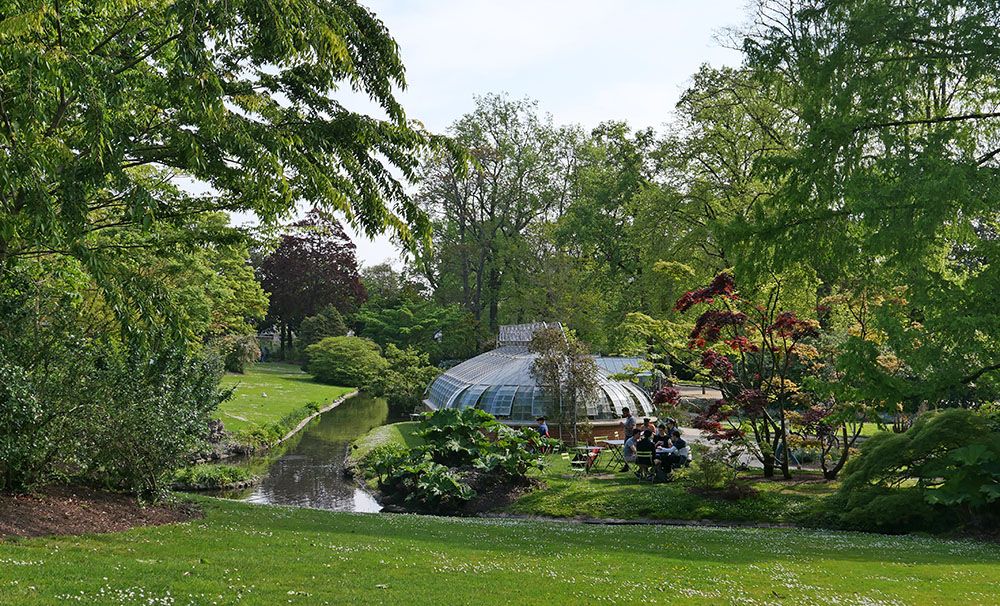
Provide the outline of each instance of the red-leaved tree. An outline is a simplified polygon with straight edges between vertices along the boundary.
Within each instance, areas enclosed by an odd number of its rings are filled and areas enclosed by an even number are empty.
[[[688,349],[698,354],[697,360],[702,372],[722,392],[722,398],[702,411],[695,420],[696,427],[706,431],[712,439],[740,442],[762,463],[765,477],[773,477],[777,467],[785,478],[790,478],[787,436],[789,423],[788,414],[800,401],[798,392],[802,376],[807,371],[803,359],[816,350],[806,343],[818,335],[818,322],[798,318],[794,312],[777,310],[778,291],[772,291],[766,305],[757,305],[740,298],[732,274],[725,272],[718,274],[709,285],[686,293],[676,302],[675,309],[683,313],[697,307],[702,309],[689,336]]]
[[[355,247],[337,219],[321,211],[313,210],[302,220],[290,225],[276,250],[262,260],[256,272],[264,290],[270,294],[268,322],[280,326],[283,353],[291,343],[291,332],[297,329],[304,318],[315,315],[330,304],[342,313],[350,312],[366,300],[366,293],[359,276]]]

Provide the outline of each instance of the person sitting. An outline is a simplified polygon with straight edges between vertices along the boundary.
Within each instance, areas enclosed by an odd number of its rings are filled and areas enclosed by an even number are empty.
[[[665,448],[658,450],[655,464],[661,473],[668,474],[675,468],[681,467],[687,465],[690,450],[685,440],[683,440],[679,431],[674,429],[671,436],[669,445]]]
[[[636,444],[639,440],[639,437],[641,433],[639,429],[635,428],[632,433],[625,442],[623,446],[623,456],[625,463],[622,469],[622,472],[626,472],[630,470],[629,463],[635,463],[636,457]]]
[[[666,448],[669,444],[670,435],[667,430],[667,426],[661,423],[658,427],[657,433],[653,438],[654,444],[659,448]]]
[[[655,434],[656,430],[655,426],[652,424],[651,419],[647,417],[648,418],[643,418],[643,422],[641,427],[642,431],[650,430],[651,434]]]
[[[674,450],[670,455],[671,468],[686,466],[690,458],[690,449],[686,441],[681,436],[681,432],[677,429],[673,429],[671,436],[671,445]]]
[[[651,479],[651,469],[655,452],[655,446],[652,440],[652,431],[647,429],[642,432],[642,438],[635,444],[636,452],[637,477],[641,479]]]

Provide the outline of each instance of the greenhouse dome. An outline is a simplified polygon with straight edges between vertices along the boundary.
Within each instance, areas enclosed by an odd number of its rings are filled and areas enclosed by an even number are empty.
[[[537,355],[529,351],[528,346],[535,331],[545,328],[562,328],[558,322],[501,326],[497,348],[467,360],[447,370],[432,382],[425,393],[424,403],[429,409],[458,408],[479,408],[502,420],[515,423],[528,422],[551,413],[554,407],[551,397],[538,384],[530,371]],[[651,400],[644,390],[634,383],[612,379],[610,376],[638,366],[640,358],[595,357],[598,370],[598,398],[585,404],[588,418],[597,421],[618,421],[622,407],[627,407],[640,417],[653,415],[654,410]]]

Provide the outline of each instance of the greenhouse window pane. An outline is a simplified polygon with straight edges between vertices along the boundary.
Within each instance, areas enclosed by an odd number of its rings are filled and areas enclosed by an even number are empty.
[[[462,409],[475,407],[479,401],[482,394],[486,391],[489,386],[487,385],[473,385],[463,392],[460,397],[456,399],[456,403],[454,407]]]

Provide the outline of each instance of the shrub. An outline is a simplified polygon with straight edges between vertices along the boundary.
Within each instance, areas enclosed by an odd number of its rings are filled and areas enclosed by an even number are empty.
[[[255,335],[236,334],[220,337],[213,342],[213,347],[222,359],[226,371],[242,374],[255,363],[260,360],[261,350]]]
[[[383,444],[374,448],[365,455],[363,466],[366,478],[376,480],[381,487],[386,481],[395,471],[399,469],[408,461],[410,453],[404,446],[397,444]]]
[[[529,469],[543,467],[543,460],[536,452],[540,439],[537,433],[529,429],[518,431],[500,424],[489,414],[477,409],[444,409],[425,416],[416,434],[424,440],[422,445],[410,449],[397,445],[383,445],[375,448],[359,463],[368,479],[376,479],[383,494],[391,502],[396,502],[420,511],[445,512],[458,510],[476,495],[470,481],[481,487],[523,481]]]
[[[392,414],[398,415],[414,411],[421,405],[422,396],[426,388],[440,373],[440,369],[430,364],[428,355],[412,348],[401,349],[390,343],[385,349],[384,356],[389,365],[388,370],[377,376],[369,387],[373,394],[386,399]]]
[[[328,337],[346,336],[348,329],[342,316],[335,306],[330,305],[324,308],[317,314],[303,319],[296,334],[300,352],[305,360],[304,352],[306,348]]]
[[[180,465],[202,442],[211,413],[225,396],[216,389],[222,370],[219,360],[191,358],[176,350],[153,356],[142,349],[120,358],[103,358],[103,368],[95,373],[96,383],[86,392],[95,404],[88,412],[86,447],[90,459],[84,462],[83,475],[115,487],[128,489],[146,497],[156,498],[165,494],[164,476]]]
[[[43,476],[46,462],[55,446],[52,442],[54,434],[43,430],[44,408],[34,389],[31,376],[23,368],[0,361],[0,428],[4,428],[0,434],[0,489],[22,487]]]
[[[737,499],[751,496],[753,492],[747,483],[739,479],[737,464],[739,456],[735,449],[731,449],[726,445],[715,448],[707,449],[693,461],[690,467],[685,470],[678,470],[678,477],[688,484],[694,492],[713,495],[729,499]]]
[[[373,383],[376,378],[388,369],[388,364],[382,356],[379,347],[373,342],[364,338],[343,336],[344,337],[328,337],[306,348],[308,361],[307,370],[322,382],[336,385],[366,388]]]
[[[1000,437],[991,427],[991,416],[962,408],[921,415],[905,433],[897,434],[883,432],[871,437],[862,447],[859,456],[848,462],[837,498],[829,500],[823,516],[845,527],[881,531],[938,530],[961,523],[980,527],[995,522],[1000,498]]]
[[[174,472],[172,480],[173,485],[180,489],[208,490],[225,488],[241,482],[253,481],[254,477],[248,468],[228,465],[201,464],[179,469]]]
[[[422,448],[432,460],[443,465],[454,466],[471,465],[488,444],[487,433],[495,431],[502,426],[490,414],[480,409],[469,408],[465,409],[442,409],[425,416],[415,434],[424,440]]]

